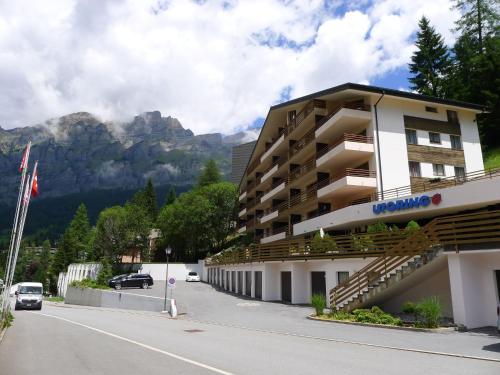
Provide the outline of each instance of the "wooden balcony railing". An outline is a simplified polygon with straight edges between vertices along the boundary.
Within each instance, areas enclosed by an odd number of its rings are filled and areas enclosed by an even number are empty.
[[[315,133],[314,129],[312,129],[308,132],[289,149],[289,158],[290,158],[297,154],[315,139]]]
[[[371,178],[376,177],[376,173],[377,172],[364,169],[348,168],[346,168],[342,173],[335,175],[331,176],[330,179],[330,183],[332,183],[341,179],[348,176],[355,177],[362,177]]]
[[[305,174],[312,170],[316,167],[316,159],[317,158],[313,157],[306,161],[299,167],[290,172],[289,179],[290,183],[291,182],[295,181]]]
[[[344,133],[343,135],[331,144],[320,149],[317,153],[316,157],[318,158],[322,156],[340,144],[344,142],[353,142],[369,144],[373,144],[373,137],[366,136],[347,133]]]

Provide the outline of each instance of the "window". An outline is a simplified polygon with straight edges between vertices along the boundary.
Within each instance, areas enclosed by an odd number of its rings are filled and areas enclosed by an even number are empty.
[[[445,176],[444,165],[442,164],[433,164],[433,174],[436,176]]]
[[[429,133],[429,139],[430,143],[435,144],[441,144],[441,142],[440,133],[430,132]]]
[[[418,144],[416,130],[410,129],[406,129],[406,136],[407,144],[411,144],[415,145]]]
[[[459,125],[458,115],[456,111],[448,110],[447,109],[447,114],[448,122],[452,124]]]
[[[419,162],[410,161],[409,164],[410,176],[413,177],[421,177],[421,173],[420,164]]]
[[[453,149],[458,150],[462,150],[462,148],[461,137],[456,135],[450,135],[451,147]]]
[[[341,271],[337,272],[337,278],[338,284],[341,284],[349,278],[349,272],[347,271]]]
[[[434,107],[426,106],[425,109],[428,112],[436,113],[438,112],[436,107]]]
[[[455,172],[455,176],[457,180],[465,180],[465,168],[463,167],[454,167]]]

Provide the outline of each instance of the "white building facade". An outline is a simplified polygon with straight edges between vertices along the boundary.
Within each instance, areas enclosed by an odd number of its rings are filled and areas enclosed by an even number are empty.
[[[500,171],[484,171],[476,115],[484,110],[480,106],[363,85],[347,84],[271,107],[240,184],[239,232],[253,237],[255,245],[226,251],[207,260],[206,280],[227,290],[263,300],[302,304],[310,302],[313,293],[328,294],[329,306],[346,310],[376,304],[392,312],[399,312],[402,303],[432,296],[440,297],[444,315],[469,328],[495,324],[500,285]],[[318,246],[313,237],[322,228],[333,240],[326,246]],[[369,226],[383,221],[391,230],[373,235]],[[410,221],[417,222],[421,228],[414,232],[404,229]]]

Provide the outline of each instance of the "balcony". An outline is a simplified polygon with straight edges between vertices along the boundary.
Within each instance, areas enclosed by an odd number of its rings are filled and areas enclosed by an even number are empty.
[[[241,202],[243,200],[247,197],[247,193],[245,190],[239,197],[239,201]]]
[[[245,232],[246,230],[246,226],[243,226],[237,229],[237,233],[238,233],[240,234]]]
[[[270,146],[268,150],[264,152],[260,158],[260,161],[261,163],[268,157],[277,150],[280,146],[280,145],[284,144],[285,135],[284,132],[283,132],[274,143]]]
[[[238,216],[240,217],[244,216],[247,212],[247,208],[243,208],[240,212],[239,210]]]
[[[317,125],[315,133],[317,140],[328,140],[339,137],[340,134],[348,132],[358,132],[366,128],[367,123],[371,120],[370,105],[345,103],[335,108],[331,113],[320,121]]]
[[[342,137],[338,139],[330,145],[317,152],[316,167],[332,168],[331,167],[341,168],[351,164],[359,165],[369,160],[372,156],[374,152],[373,139],[374,138],[360,135],[345,133]]]
[[[318,187],[317,196],[319,198],[348,196],[349,195],[368,194],[376,190],[376,176],[374,171],[360,169],[346,168],[341,174],[333,176],[328,180],[320,182]]]
[[[261,197],[260,202],[261,203],[265,202],[265,201],[274,196],[285,189],[286,183],[285,181],[282,182],[274,187],[274,186],[269,190]]]
[[[279,240],[285,239],[288,233],[288,225],[275,229],[271,230],[271,235],[264,237],[260,239],[260,243],[263,244],[273,242]]]

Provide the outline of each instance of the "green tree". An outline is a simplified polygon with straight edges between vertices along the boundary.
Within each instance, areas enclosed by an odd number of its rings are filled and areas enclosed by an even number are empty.
[[[434,27],[431,26],[427,18],[424,15],[419,22],[419,31],[417,35],[416,45],[417,49],[414,53],[411,59],[412,63],[409,64],[410,72],[413,76],[409,80],[412,84],[411,88],[422,94],[438,97],[442,97],[446,95],[446,78],[449,73],[451,65],[450,57],[441,35],[435,31]]]
[[[169,190],[168,194],[165,201],[165,205],[169,205],[173,203],[174,203],[177,198],[176,192],[174,187],[172,185]]]
[[[74,244],[75,248],[72,252],[74,253],[74,258],[70,261],[86,261],[89,251],[89,239],[91,228],[86,207],[82,202],[78,208],[73,219],[70,224],[68,229],[69,231],[68,235],[72,237],[71,239]]]
[[[459,10],[462,16],[456,22],[456,29],[463,36],[470,40],[478,53],[481,54],[484,52],[484,40],[496,35],[498,37],[500,18],[498,12],[498,1],[494,0],[456,0],[454,8]]]
[[[145,188],[135,193],[131,201],[131,203],[143,208],[147,213],[151,221],[155,221],[158,214],[158,207],[156,193],[151,177],[147,182]]]
[[[499,16],[497,9],[493,6],[493,2],[485,0],[461,0],[456,2],[456,7],[462,12],[462,16],[457,22],[457,30],[461,32],[453,48],[454,62],[453,69],[449,79],[451,98],[484,105],[488,110],[476,116],[482,144],[486,149],[498,146],[500,137],[500,74],[500,33],[498,25]]]
[[[213,159],[209,159],[205,164],[204,168],[198,179],[198,186],[201,187],[220,182],[221,178],[219,169]]]
[[[128,203],[124,206],[125,214],[125,226],[127,246],[128,250],[132,252],[138,250],[141,255],[141,260],[146,262],[150,261],[150,257],[148,239],[150,232],[152,228],[151,213],[144,208],[133,204]]]
[[[42,245],[42,250],[39,257],[39,261],[37,270],[34,276],[34,280],[43,284],[45,290],[49,289],[50,279],[49,268],[51,261],[51,245],[49,240],[45,240]]]
[[[121,262],[121,258],[127,251],[129,236],[127,230],[127,213],[124,207],[119,206],[115,206],[103,210],[99,215],[96,226],[96,231],[94,249],[96,260],[101,260],[106,257],[110,260],[115,267]]]

